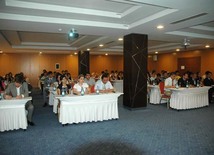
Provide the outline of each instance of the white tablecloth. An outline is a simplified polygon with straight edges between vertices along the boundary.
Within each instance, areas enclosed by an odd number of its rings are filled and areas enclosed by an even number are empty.
[[[32,97],[26,97],[28,98],[20,99],[2,100],[0,100],[0,130],[1,132],[10,130],[19,129],[26,129],[27,127],[27,121],[25,108],[25,104],[30,100],[32,100]]]
[[[160,102],[161,95],[160,90],[158,85],[152,86],[154,85],[148,85],[148,88],[150,88],[150,95],[149,99],[151,104],[159,104]]]
[[[96,94],[80,96],[74,95],[73,95],[62,97],[55,96],[61,101],[59,118],[59,122],[63,124],[65,124],[70,123],[68,124],[77,123],[89,122],[96,121],[94,122],[112,119],[117,119],[119,118],[118,111],[118,97],[123,93],[111,93],[109,94],[104,94],[94,95]]]
[[[211,88],[209,87],[201,87],[197,88],[180,88],[178,89],[174,88],[170,88],[170,89],[172,92],[170,102],[170,107],[176,109],[180,110],[183,109],[189,109],[202,107],[207,106],[209,105],[208,98],[208,90]]]
[[[50,106],[54,105],[54,98],[57,93],[57,91],[50,90],[49,99],[49,105],[52,105]]]
[[[115,80],[113,81],[112,82],[113,86],[117,92],[122,92],[123,94],[123,80]]]

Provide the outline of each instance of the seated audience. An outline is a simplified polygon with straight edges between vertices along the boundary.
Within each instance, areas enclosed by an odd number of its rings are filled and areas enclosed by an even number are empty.
[[[164,82],[165,88],[175,88],[176,83],[177,85],[177,80],[175,79],[176,77],[175,73],[173,71],[171,74],[170,72],[170,77],[167,78],[167,80],[166,78]]]
[[[190,84],[188,80],[189,78],[189,77],[187,72],[183,74],[183,77],[178,80],[178,83],[180,87],[187,87],[187,84],[189,87]]]
[[[114,92],[114,89],[112,85],[109,80],[109,74],[107,73],[103,73],[100,80],[97,81],[95,85],[95,90],[99,90],[100,93],[107,93]]]
[[[58,95],[62,95],[62,91],[63,92],[66,94],[71,94],[71,85],[68,84],[67,81],[66,77],[63,75],[60,76],[60,81],[61,81],[58,86],[57,89],[57,93]]]
[[[56,80],[53,76],[53,72],[51,71],[49,71],[47,75],[47,77],[44,81],[43,92],[44,105],[42,106],[44,107],[48,105],[48,99],[49,91],[49,87],[53,87],[55,82],[56,82]]]
[[[86,73],[84,81],[86,83],[90,86],[88,87],[91,87],[95,85],[95,82],[94,77],[93,79],[90,75],[90,73]]]
[[[84,82],[84,75],[82,74],[81,73],[78,77],[78,83],[75,84],[73,88],[73,93],[76,95],[81,95],[82,91],[84,94],[89,94],[90,93],[90,89],[88,84]]]
[[[8,87],[6,88],[4,96],[5,99],[12,99],[10,98],[15,97],[16,99],[20,99],[26,97],[30,96],[29,95],[28,86],[26,82],[24,82],[24,77],[20,74],[16,74],[15,77],[14,82],[10,83]],[[25,106],[25,107],[28,112],[27,116],[28,124],[32,126],[35,125],[32,121],[33,111],[34,111],[34,107],[31,101],[28,101]]]
[[[213,86],[214,84],[214,80],[212,78],[212,72],[208,71],[207,70],[205,74],[206,76],[206,77],[203,82],[204,86]],[[214,87],[213,87],[209,89],[208,93],[209,103],[212,103],[213,102],[212,97],[212,96],[214,92]]]

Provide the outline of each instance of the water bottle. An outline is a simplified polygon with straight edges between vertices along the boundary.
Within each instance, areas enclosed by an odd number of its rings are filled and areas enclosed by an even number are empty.
[[[189,88],[189,85],[187,80],[186,84],[186,88]]]
[[[176,83],[176,89],[180,88],[179,87],[178,83]]]
[[[96,94],[99,94],[99,87],[97,85]]]
[[[80,92],[82,96],[85,94],[83,87],[81,87],[81,92]]]
[[[201,86],[199,84],[199,80],[197,80],[197,87]]]
[[[65,91],[63,87],[62,90],[62,96],[65,96]]]

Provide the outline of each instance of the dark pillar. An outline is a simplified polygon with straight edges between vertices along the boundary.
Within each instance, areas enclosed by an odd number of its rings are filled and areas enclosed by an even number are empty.
[[[89,65],[89,51],[79,51],[78,54],[78,68],[79,66],[78,71],[79,74],[84,74],[84,76],[87,72],[88,74],[90,70]]]
[[[147,106],[147,63],[148,53],[147,49],[148,43],[148,37],[147,35],[137,34],[130,34],[125,36],[124,37],[124,87],[123,104],[129,108],[131,109],[145,107]]]

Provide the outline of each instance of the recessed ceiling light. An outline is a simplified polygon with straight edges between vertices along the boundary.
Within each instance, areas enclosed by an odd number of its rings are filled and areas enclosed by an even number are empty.
[[[159,25],[158,24],[157,29],[163,29],[165,27],[163,25]]]
[[[61,32],[63,30],[60,28],[57,30]]]
[[[39,52],[39,54],[42,54],[42,52]]]
[[[122,38],[118,38],[119,41],[122,41],[124,39]]]
[[[76,55],[77,55],[77,52],[73,53]]]
[[[211,46],[207,45],[204,47],[208,48]]]
[[[104,54],[107,56],[108,54],[109,53]]]
[[[176,51],[180,51],[180,49],[176,49]]]
[[[158,54],[158,51],[154,52],[157,54]]]
[[[87,50],[88,51],[90,51],[89,47]]]
[[[0,53],[3,53],[2,49],[1,51],[0,49]]]
[[[103,47],[103,44],[98,45],[101,47]]]

